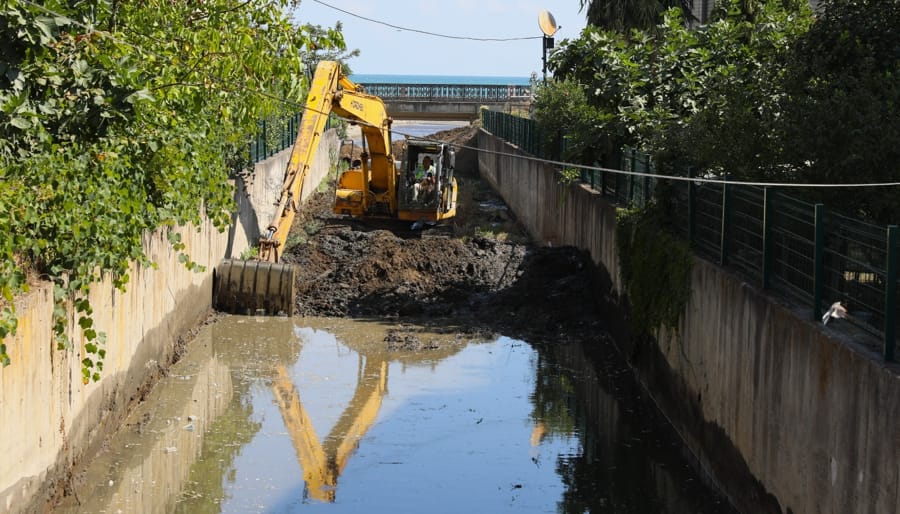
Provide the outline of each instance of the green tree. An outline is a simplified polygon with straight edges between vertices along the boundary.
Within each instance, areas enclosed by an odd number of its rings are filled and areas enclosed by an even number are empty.
[[[319,25],[306,24],[303,28],[309,35],[312,42],[310,51],[305,54],[305,64],[308,71],[312,73],[320,61],[337,61],[342,63],[343,72],[346,76],[351,74],[349,60],[360,55],[360,49],[347,50],[343,45],[337,47],[329,42],[342,39],[342,24],[338,21],[335,27],[323,27]]]
[[[784,84],[788,73],[787,64],[792,47],[807,31],[813,20],[812,13],[805,3],[790,4],[770,3],[759,6],[751,18],[738,8],[744,2],[733,2],[731,9],[725,3],[717,20],[707,25],[697,41],[705,70],[702,75],[698,107],[689,117],[670,127],[663,145],[671,153],[678,153],[695,168],[720,175],[726,173],[738,179],[783,181],[793,179],[783,160],[784,141],[779,131],[786,99]]]
[[[785,159],[800,181],[832,183],[853,182],[900,182],[900,117],[898,113],[900,96],[900,3],[869,0],[829,0],[821,4],[822,14],[791,52],[785,89],[784,116],[781,125]],[[849,206],[851,214],[886,223],[896,223],[898,214],[895,189],[868,189],[817,190],[815,199],[831,205]]]
[[[694,0],[580,0],[580,10],[585,11],[587,23],[597,27],[623,33],[629,32],[633,29],[645,31],[653,30],[659,22],[663,13],[673,7],[678,7],[686,20],[692,19],[691,12]]]
[[[607,123],[613,122],[613,117],[600,111],[588,104],[584,89],[576,82],[569,80],[551,82],[536,83],[534,108],[532,114],[541,131],[540,143],[543,153],[568,162],[592,163],[600,161],[614,149],[608,144],[603,144],[602,141],[609,141]]]
[[[617,145],[632,145],[652,152],[658,163],[676,161],[717,173],[725,172],[750,177],[776,169],[781,145],[773,128],[780,115],[783,83],[788,52],[795,40],[806,31],[812,19],[811,12],[799,4],[786,9],[776,3],[766,4],[753,21],[742,14],[739,0],[721,5],[723,15],[700,30],[691,30],[683,24],[677,9],[668,11],[654,34],[634,30],[630,37],[588,26],[577,39],[563,44],[550,63],[557,79],[575,81],[585,90],[587,102],[602,115],[601,133],[594,133],[597,140],[604,136],[615,138]]]
[[[26,288],[25,274],[30,271],[55,283],[55,332],[60,348],[71,346],[65,338],[66,306],[71,301],[88,342],[83,360],[85,380],[99,378],[103,358],[102,337],[93,325],[91,305],[85,300],[89,285],[108,272],[123,290],[128,281],[127,269],[133,260],[150,265],[141,245],[144,231],[199,223],[205,215],[224,230],[234,209],[228,177],[246,162],[246,146],[260,118],[299,110],[304,89],[303,56],[315,48],[344,48],[339,32],[315,33],[291,23],[288,0],[208,0],[201,2],[172,2],[167,0],[67,2],[52,0],[38,4],[9,0],[4,3],[0,33],[5,43],[0,51],[0,231],[0,290],[3,294],[0,337],[15,330],[13,296]],[[186,266],[195,268],[176,233],[168,238]],[[9,363],[8,348],[0,345],[0,362]]]

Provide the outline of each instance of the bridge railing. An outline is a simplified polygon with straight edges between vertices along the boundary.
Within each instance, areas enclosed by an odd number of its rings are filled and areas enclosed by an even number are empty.
[[[366,91],[385,100],[420,101],[489,102],[503,102],[529,99],[531,94],[531,87],[527,85],[489,85],[455,84],[414,84],[362,83]]]
[[[737,272],[753,283],[795,304],[810,306],[811,320],[818,321],[832,302],[840,300],[852,314],[849,322],[881,340],[881,351],[885,361],[893,361],[898,318],[897,290],[900,253],[898,226],[873,224],[829,211],[823,204],[812,204],[771,187],[714,184],[695,181],[672,181],[672,210],[676,231],[689,242],[695,252]],[[581,181],[618,204],[643,206],[653,195],[657,179],[578,167]],[[482,126],[491,133],[525,150],[536,148],[533,138],[537,130],[533,121],[499,112],[482,112]],[[645,153],[625,148],[619,170],[653,171],[652,159]]]

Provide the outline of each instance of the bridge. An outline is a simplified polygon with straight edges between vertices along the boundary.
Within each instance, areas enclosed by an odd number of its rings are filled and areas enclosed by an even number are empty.
[[[514,114],[528,111],[532,98],[532,89],[530,85],[428,84],[396,83],[360,83],[368,93],[380,97],[384,102],[389,116],[395,120],[429,120],[470,121],[478,119],[481,107],[486,107],[490,110]],[[288,117],[260,121],[257,137],[248,144],[249,162],[258,163],[293,145],[302,114],[298,113]]]
[[[482,106],[492,110],[505,111],[527,110],[531,101],[531,85],[432,84],[374,83],[362,83],[368,93],[379,97],[385,102],[388,113],[393,119],[418,120],[475,120]]]

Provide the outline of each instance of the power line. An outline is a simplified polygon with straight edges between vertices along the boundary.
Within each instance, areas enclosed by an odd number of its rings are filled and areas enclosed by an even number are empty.
[[[767,187],[800,188],[866,188],[895,187],[900,186],[900,182],[860,183],[795,183],[773,182],[741,181],[714,178],[694,177],[689,177],[622,170],[595,166],[590,166],[568,162],[545,159],[537,157],[483,149],[465,145],[461,145],[440,140],[418,137],[398,131],[391,131],[394,133],[427,141],[450,144],[456,148],[462,148],[488,154],[569,168],[576,168],[584,170],[597,171],[620,175],[644,177],[665,180],[710,184]]]
[[[540,39],[544,36],[516,37],[505,38],[460,36],[444,34],[401,26],[378,20],[360,15],[337,7],[320,0],[312,0],[316,3],[351,16],[367,21],[403,31],[413,32],[431,36],[449,39],[478,41],[487,42],[504,42],[536,39]]]
[[[630,176],[646,177],[664,180],[725,185],[738,185],[764,187],[803,188],[859,188],[870,187],[875,188],[900,186],[900,182],[860,183],[798,183],[739,181],[724,179],[697,177],[688,177],[622,170],[545,159],[537,157],[493,151],[465,145],[452,144],[454,147],[468,149],[479,152],[558,166],[566,168],[574,168]],[[165,61],[169,59],[114,36],[108,32],[99,30],[28,0],[21,0],[21,2],[32,6],[56,17],[64,19],[73,24],[127,46],[131,47],[140,52],[155,56]],[[253,94],[265,97],[291,107],[324,115],[334,114],[329,112],[318,111],[300,103],[261,91],[244,88],[233,89],[222,86],[225,90],[231,93]],[[373,124],[337,116],[347,122],[379,128]],[[417,137],[400,131],[391,132],[408,137]],[[418,139],[450,144],[446,141],[424,138]],[[312,0],[325,6],[340,10],[319,0]],[[208,77],[220,84],[216,77]]]

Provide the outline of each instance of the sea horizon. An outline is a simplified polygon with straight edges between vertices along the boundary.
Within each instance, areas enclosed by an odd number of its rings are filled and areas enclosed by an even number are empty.
[[[349,75],[350,80],[356,83],[365,84],[387,83],[392,84],[444,84],[483,85],[530,85],[530,77],[526,76],[480,76],[476,75],[468,76],[444,75],[385,74],[354,74]]]

